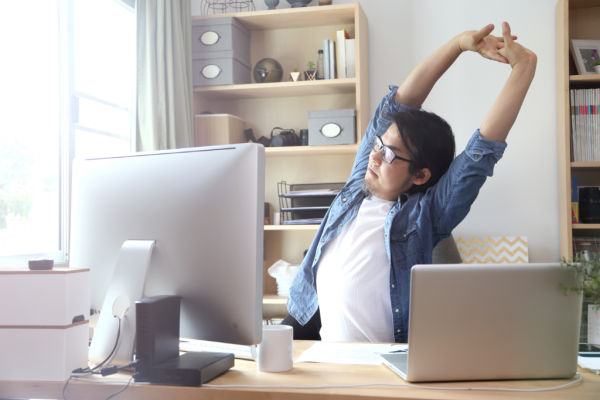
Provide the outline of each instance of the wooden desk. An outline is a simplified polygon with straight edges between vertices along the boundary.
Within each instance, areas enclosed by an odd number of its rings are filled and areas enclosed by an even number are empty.
[[[227,388],[160,386],[155,385],[132,383],[117,399],[173,400],[196,399],[223,399],[246,400],[258,399],[273,400],[277,399],[296,400],[309,398],[320,399],[354,399],[359,400],[392,398],[413,399],[505,399],[509,398],[546,399],[600,399],[600,376],[582,370],[583,382],[565,389],[543,392],[452,391],[421,389],[402,387],[376,387],[323,389]],[[403,384],[403,380],[385,366],[319,364],[307,363],[297,363],[291,371],[284,373],[266,373],[257,371],[255,362],[236,359],[236,366],[227,373],[211,382],[216,385],[291,385],[295,386],[318,385],[345,385],[367,383],[384,383]],[[0,398],[45,398],[62,399],[63,382],[18,382],[0,381]],[[113,376],[93,379],[111,384],[86,381],[72,380],[68,387],[66,394],[67,399],[102,399],[119,390],[130,377],[126,375]],[[564,384],[568,380],[533,380],[525,381],[469,382],[435,383],[426,386],[449,387],[547,388]],[[296,357],[313,342],[296,341],[295,346]]]

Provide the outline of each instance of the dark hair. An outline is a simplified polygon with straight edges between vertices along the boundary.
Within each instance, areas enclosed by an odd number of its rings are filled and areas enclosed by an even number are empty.
[[[455,155],[455,144],[453,132],[449,124],[436,114],[415,108],[408,108],[391,114],[389,119],[397,125],[402,139],[413,162],[409,165],[409,173],[414,174],[426,167],[431,171],[431,177],[427,182],[421,185],[413,185],[407,193],[415,193],[424,191],[429,187],[435,185],[448,169]]]

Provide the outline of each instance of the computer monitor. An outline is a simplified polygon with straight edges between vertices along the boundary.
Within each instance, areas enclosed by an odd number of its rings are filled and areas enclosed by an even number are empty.
[[[182,149],[76,161],[74,169],[71,219],[70,267],[89,267],[91,279],[91,308],[99,310],[109,286],[121,247],[126,240],[155,240],[144,284],[144,297],[159,295],[181,295],[180,337],[240,344],[255,344],[260,342],[262,329],[262,302],[264,198],[264,147],[254,144],[232,145]]]

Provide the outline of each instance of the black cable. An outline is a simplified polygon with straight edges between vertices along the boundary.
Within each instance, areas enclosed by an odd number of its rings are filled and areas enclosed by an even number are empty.
[[[117,336],[113,347],[110,353],[104,360],[94,367],[90,368],[89,367],[85,368],[78,368],[72,371],[72,373],[97,373],[96,370],[101,367],[109,361],[115,352],[118,346],[120,336],[121,328],[121,320],[122,319],[118,318],[118,327]]]
[[[72,373],[79,374],[100,374],[96,370],[101,367],[107,362],[111,359],[117,348],[118,347],[121,329],[121,320],[122,319],[118,318],[118,327],[117,336],[113,347],[109,355],[99,364],[92,368],[86,367],[88,368],[78,368],[72,371]],[[76,375],[70,375],[64,385],[62,390],[62,394],[63,400],[67,400],[65,395],[67,387],[70,381]]]
[[[93,372],[104,365],[107,362],[111,359],[116,350],[118,346],[120,336],[121,328],[121,318],[118,318],[118,328],[117,335],[114,346],[113,347],[109,355],[100,363],[94,367],[89,370]]]
[[[73,377],[73,375],[71,375],[67,380],[64,385],[62,391],[62,399],[65,400],[66,400],[66,389],[70,381]]]
[[[127,389],[131,383],[133,379],[133,375],[128,381],[126,385],[118,391],[112,394],[105,399],[105,400],[109,400],[117,396]]]

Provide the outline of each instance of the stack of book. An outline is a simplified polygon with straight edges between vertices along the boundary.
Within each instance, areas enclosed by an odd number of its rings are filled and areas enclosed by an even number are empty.
[[[598,109],[600,104],[600,88],[595,88],[591,89],[570,89],[572,147],[573,161],[578,162],[587,162],[600,161],[600,118]]]
[[[324,79],[347,78],[351,78],[355,77],[355,39],[350,37],[348,33],[344,28],[335,32],[335,40],[327,39],[323,39],[323,49]]]

